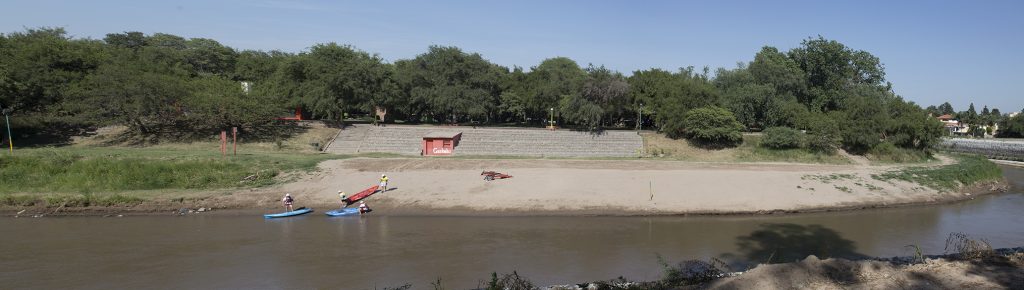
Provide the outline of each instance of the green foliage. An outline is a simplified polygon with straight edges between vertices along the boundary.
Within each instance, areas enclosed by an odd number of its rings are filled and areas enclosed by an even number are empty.
[[[803,147],[804,139],[804,133],[792,128],[784,127],[772,127],[763,131],[763,136],[760,143],[761,146],[774,149],[790,149]]]
[[[696,108],[715,105],[718,101],[718,92],[706,74],[696,74],[691,66],[676,73],[671,73],[655,69],[650,71],[636,72],[630,79],[631,88],[636,92],[632,95],[651,110],[647,117],[652,115],[656,125],[671,138],[682,138],[685,124],[682,117],[689,111]]]
[[[8,108],[12,110],[11,114],[18,117],[12,119],[14,127],[33,127],[43,130],[53,126],[49,123],[61,123],[72,122],[76,120],[61,104],[69,97],[71,88],[99,67],[108,56],[100,42],[87,39],[71,39],[62,28],[40,28],[0,35],[0,108]]]
[[[1008,119],[1001,124],[998,132],[997,137],[1004,138],[1024,138],[1024,114],[1018,114],[1017,116]]]
[[[842,138],[842,145],[846,150],[856,154],[862,154],[881,142],[885,125],[888,120],[883,105],[869,97],[855,97],[847,100],[841,121],[840,134]]]
[[[707,107],[692,110],[688,112],[683,116],[682,120],[685,125],[683,134],[689,139],[700,145],[713,148],[719,148],[736,146],[742,143],[742,126],[735,118],[732,113],[725,109],[717,107]]]
[[[948,114],[951,115],[957,113],[949,102],[945,102],[938,107],[939,113],[940,115],[944,115]]]
[[[161,33],[124,32],[107,34],[102,40],[72,39],[61,28],[41,28],[0,35],[0,107],[13,108],[13,127],[72,131],[54,135],[67,136],[95,126],[114,124],[129,126],[134,134],[179,139],[207,136],[232,126],[270,136],[288,129],[274,125],[271,119],[298,107],[318,119],[342,120],[349,116],[361,118],[383,108],[391,118],[414,122],[512,122],[541,125],[553,114],[559,125],[589,129],[630,126],[640,122],[678,139],[688,129],[683,117],[693,109],[714,106],[728,109],[743,128],[756,130],[773,127],[788,127],[809,130],[808,147],[829,152],[838,144],[854,153],[864,153],[883,141],[907,149],[927,150],[943,132],[936,120],[924,117],[928,113],[953,113],[948,103],[925,110],[896,96],[886,82],[884,68],[876,56],[821,37],[805,39],[799,46],[784,53],[773,47],[763,47],[749,64],[742,64],[734,69],[719,69],[712,78],[707,67],[697,72],[692,66],[673,72],[656,69],[636,71],[630,77],[596,64],[583,68],[572,59],[560,57],[547,59],[529,70],[500,67],[476,53],[464,52],[456,47],[433,46],[414,58],[387,63],[377,55],[336,43],[314,44],[308,51],[293,54],[276,51],[238,51],[211,39],[184,37]],[[975,126],[1005,122],[995,109],[976,113],[972,107],[958,116]],[[252,91],[241,93],[239,81],[250,82]],[[1017,134],[1012,123],[1006,136]],[[822,115],[832,119],[823,126]]]
[[[508,70],[484,59],[481,55],[474,53],[466,53],[456,47],[431,46],[428,52],[413,59],[396,63],[399,82],[403,90],[413,102],[423,106],[414,110],[428,112],[430,118],[437,121],[447,121],[453,123],[463,120],[489,120],[496,113],[501,81]]]
[[[1001,169],[994,163],[980,156],[958,156],[958,163],[937,167],[913,167],[872,175],[874,179],[883,181],[894,180],[901,180],[920,184],[941,191],[953,191],[965,186],[970,186],[982,182],[1003,179]]]
[[[872,160],[889,163],[916,163],[928,161],[933,159],[931,155],[928,151],[923,150],[909,149],[898,147],[889,142],[883,142],[870,149],[867,153],[867,157]]]
[[[852,86],[863,85],[875,87],[881,87],[885,79],[884,69],[878,58],[865,51],[854,50],[834,40],[828,40],[820,37],[804,40],[801,46],[790,51],[788,55],[805,74],[807,82],[808,92],[798,95],[801,102],[809,107],[813,111],[830,111],[840,109]]]
[[[334,120],[342,120],[346,112],[353,110],[369,111],[376,105],[384,105],[389,103],[389,97],[397,90],[391,78],[394,70],[378,56],[361,51],[349,46],[344,46],[333,43],[314,45],[311,49],[285,61],[273,77],[267,93],[285,97],[284,103],[290,106],[301,106],[316,117]]]
[[[199,155],[185,151],[149,151],[145,149],[123,150],[62,150],[40,149],[36,150],[23,150],[20,154],[0,156],[0,193],[45,193],[49,192],[68,193],[117,192],[129,190],[226,188],[269,185],[274,182],[272,178],[285,170],[312,168],[318,162],[330,156],[290,156],[286,158],[265,154],[258,156],[244,156],[223,160],[213,154]],[[242,180],[259,172],[258,179]]]
[[[559,108],[564,96],[578,96],[588,75],[575,61],[564,57],[557,57],[544,60],[537,66],[532,68],[530,73],[525,77],[524,94],[527,98],[527,109],[534,118],[546,119],[551,108]]]

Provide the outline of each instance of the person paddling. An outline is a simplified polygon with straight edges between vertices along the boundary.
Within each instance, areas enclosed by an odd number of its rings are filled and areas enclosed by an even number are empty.
[[[339,189],[338,194],[342,202],[342,207],[340,208],[345,208],[351,204],[346,195],[346,193],[340,190]]]
[[[368,213],[372,211],[373,210],[369,208],[364,201],[360,201],[359,210],[359,214],[361,215],[365,213]]]
[[[287,212],[293,211],[292,206],[294,200],[290,193],[286,193],[285,197],[282,200],[286,209],[286,213]]]

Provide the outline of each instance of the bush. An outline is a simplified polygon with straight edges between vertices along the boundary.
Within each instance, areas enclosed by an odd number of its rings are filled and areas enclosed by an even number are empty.
[[[872,160],[878,161],[899,163],[912,162],[923,162],[931,159],[930,153],[924,150],[901,148],[889,142],[883,142],[875,146],[867,152],[868,158]]]
[[[839,133],[838,114],[811,113],[804,120],[806,127],[810,129],[811,133],[805,137],[806,147],[814,152],[833,154],[839,145],[840,138]]]
[[[742,126],[731,112],[723,108],[717,107],[705,107],[692,110],[685,114],[683,119],[685,126],[685,135],[692,141],[699,145],[706,147],[719,148],[736,146],[742,143]]]
[[[790,149],[803,147],[804,139],[804,134],[800,131],[792,128],[784,127],[772,127],[763,131],[763,135],[759,146],[775,149]]]

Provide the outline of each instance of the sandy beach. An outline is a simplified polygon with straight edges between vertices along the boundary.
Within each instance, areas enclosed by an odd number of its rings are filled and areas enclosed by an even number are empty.
[[[820,211],[935,203],[967,199],[976,195],[1001,190],[1003,184],[988,184],[959,192],[942,192],[909,182],[875,180],[871,175],[899,168],[895,166],[793,164],[785,163],[708,163],[631,160],[554,160],[401,159],[358,158],[323,162],[317,172],[297,177],[293,182],[251,192],[233,194],[225,198],[247,200],[258,199],[260,206],[277,207],[277,195],[286,192],[291,193],[307,204],[328,207],[338,204],[338,189],[351,194],[373,185],[382,173],[389,175],[391,188],[386,192],[376,194],[366,201],[391,213],[549,214],[645,215],[650,214],[731,214]],[[485,170],[500,171],[514,177],[486,182],[480,174]]]

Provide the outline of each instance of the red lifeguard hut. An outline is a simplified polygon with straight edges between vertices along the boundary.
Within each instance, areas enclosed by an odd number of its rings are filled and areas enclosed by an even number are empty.
[[[458,145],[462,132],[442,131],[434,131],[423,136],[422,155],[427,156],[448,156],[453,155],[455,147]]]

